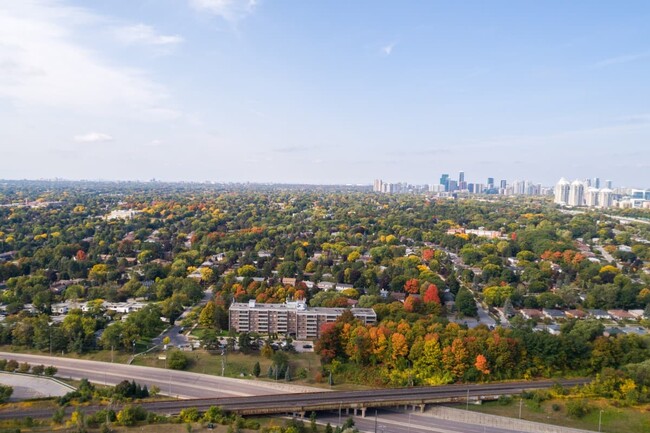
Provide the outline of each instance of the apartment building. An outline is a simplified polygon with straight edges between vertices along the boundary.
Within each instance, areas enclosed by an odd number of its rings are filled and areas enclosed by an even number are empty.
[[[290,335],[300,340],[311,340],[319,338],[321,326],[325,323],[333,322],[348,309],[344,308],[318,308],[308,307],[304,301],[293,301],[280,304],[259,303],[252,300],[247,303],[233,303],[229,309],[229,327],[237,332],[254,332],[262,334],[271,334],[275,333]],[[352,314],[366,324],[375,324],[377,320],[376,312],[369,308],[350,308]]]

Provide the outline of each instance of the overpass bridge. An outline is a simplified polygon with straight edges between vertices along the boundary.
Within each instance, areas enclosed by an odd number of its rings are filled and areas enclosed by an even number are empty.
[[[564,386],[572,386],[588,383],[586,378],[560,381],[533,381],[484,384],[450,385],[431,387],[394,388],[357,391],[344,391],[289,394],[209,399],[192,399],[180,401],[169,401],[145,403],[141,405],[149,411],[166,414],[174,414],[185,408],[194,407],[201,411],[206,410],[212,406],[218,406],[224,411],[241,415],[266,415],[291,413],[303,415],[310,411],[343,410],[364,416],[368,408],[379,408],[409,406],[424,411],[425,405],[429,404],[472,400],[477,401],[495,399],[502,395],[518,394],[524,391],[549,388],[558,383]]]

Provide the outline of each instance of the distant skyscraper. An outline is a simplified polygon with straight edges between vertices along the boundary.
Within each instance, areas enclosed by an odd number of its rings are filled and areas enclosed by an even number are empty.
[[[600,180],[597,176],[594,180],[593,185],[596,189],[600,189]]]
[[[449,192],[453,192],[458,190],[458,182],[457,182],[454,180],[448,180],[448,184],[447,191]]]
[[[494,188],[494,178],[490,177],[488,177],[487,180],[487,188],[491,189]]]
[[[598,206],[602,208],[608,208],[612,206],[613,204],[613,193],[611,189],[607,188],[600,190],[598,200]],[[606,182],[610,182],[612,181],[608,181]]]
[[[585,204],[589,207],[594,207],[598,206],[599,193],[599,189],[591,187],[587,189],[585,196]]]
[[[568,205],[573,206],[580,206],[584,205],[585,185],[584,183],[578,180],[573,181],[570,186]]]
[[[613,184],[612,180],[606,180],[605,183],[606,188],[611,190],[613,185]]]
[[[562,204],[564,205],[568,204],[570,188],[570,184],[565,178],[561,178],[558,182],[555,187],[555,197],[554,202],[557,204]]]
[[[500,188],[505,189],[507,188],[507,181],[505,180],[501,180],[500,183]]]
[[[459,173],[459,177],[458,181],[459,185],[463,183],[465,180],[465,176],[464,171],[460,171]]]
[[[444,191],[449,191],[449,174],[442,174],[440,180],[440,185],[441,185],[445,186]]]

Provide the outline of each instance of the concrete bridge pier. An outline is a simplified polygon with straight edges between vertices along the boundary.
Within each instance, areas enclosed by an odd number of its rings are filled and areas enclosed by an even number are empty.
[[[363,407],[361,408],[360,409],[361,417],[364,418],[366,417],[366,409],[368,408]]]

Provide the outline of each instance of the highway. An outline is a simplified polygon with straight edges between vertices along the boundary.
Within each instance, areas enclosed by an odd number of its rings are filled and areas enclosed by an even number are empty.
[[[475,425],[440,419],[414,412],[409,414],[408,413],[387,411],[379,411],[376,420],[374,412],[366,418],[354,417],[355,425],[361,432],[375,433],[512,433],[515,431],[496,427]],[[318,422],[325,424],[329,423],[333,426],[339,425],[339,418],[338,413],[327,413],[318,417]],[[344,414],[340,417],[341,422],[345,422],[348,417]]]
[[[223,377],[165,369],[76,359],[26,354],[0,352],[0,358],[7,359],[14,359],[19,362],[27,362],[33,365],[37,364],[52,365],[58,368],[57,377],[77,379],[85,378],[94,383],[109,385],[114,385],[124,380],[133,380],[150,388],[154,385],[160,389],[162,394],[182,399],[193,398],[207,398],[262,395],[297,392],[305,392],[314,391],[319,389],[282,383],[272,383]]]

